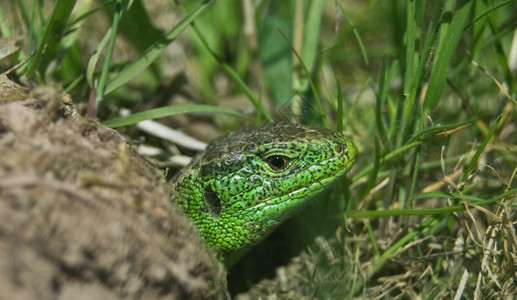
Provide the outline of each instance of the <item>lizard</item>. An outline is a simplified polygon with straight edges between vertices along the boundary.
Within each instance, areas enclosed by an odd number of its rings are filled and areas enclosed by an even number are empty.
[[[196,156],[191,163],[180,171],[171,181],[171,198],[197,227],[207,246],[215,250],[219,259],[228,267],[232,265],[247,251],[273,231],[280,223],[302,209],[319,193],[340,179],[351,167],[355,161],[356,149],[351,140],[338,132],[327,129],[281,123],[254,128],[231,133],[210,143],[205,151]]]

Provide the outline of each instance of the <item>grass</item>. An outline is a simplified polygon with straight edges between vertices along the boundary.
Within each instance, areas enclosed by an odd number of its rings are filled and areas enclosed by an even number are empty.
[[[14,36],[22,41],[0,61],[0,70],[23,82],[58,83],[74,96],[78,108],[83,108],[91,90],[96,90],[100,119],[107,125],[130,125],[147,118],[160,118],[186,112],[211,113],[213,126],[225,131],[276,120],[337,128],[353,138],[361,153],[342,190],[332,197],[340,209],[320,212],[339,222],[334,234],[318,239],[303,255],[309,294],[313,298],[338,298],[344,293],[373,297],[470,298],[501,298],[515,296],[517,240],[515,235],[517,150],[516,117],[516,18],[517,4],[513,1],[340,1],[336,2],[312,1],[200,1],[168,6],[169,12],[178,18],[174,25],[161,29],[147,21],[157,12],[146,8],[133,11],[126,1],[80,4],[73,1],[57,1],[53,8],[37,1],[21,0],[0,6],[0,29],[3,42]],[[163,106],[153,100],[165,81],[167,48],[177,44],[183,51],[185,59],[182,66],[188,85],[194,87],[197,101],[186,106]],[[128,14],[149,32],[161,32],[155,40],[136,39],[124,24]],[[245,97],[253,112],[227,108],[230,99]],[[129,108],[135,115],[114,121],[122,107]],[[94,27],[97,19],[108,20],[107,26]],[[221,119],[216,113],[232,114]],[[152,110],[141,114],[142,106]],[[103,32],[88,39],[94,31]]]

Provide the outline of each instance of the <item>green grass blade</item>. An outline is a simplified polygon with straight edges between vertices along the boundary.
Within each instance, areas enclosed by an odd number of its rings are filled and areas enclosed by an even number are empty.
[[[369,61],[367,52],[363,42],[359,33],[354,23],[343,8],[342,7],[340,3],[339,5],[340,9],[342,13],[345,17],[349,25],[352,29],[352,31],[358,43],[362,56],[364,62],[368,70],[369,68],[370,70],[370,63]]]
[[[105,92],[108,79],[111,60],[114,50],[119,24],[123,14],[129,8],[125,5],[129,5],[129,1],[124,4],[122,0],[117,0],[115,6],[115,10],[112,23],[110,30],[108,30],[109,34],[109,42],[105,59],[104,64],[102,69],[98,87],[96,100],[101,101],[104,97]]]
[[[26,25],[27,29],[31,30],[30,29],[32,23],[33,24],[34,23],[30,21],[33,20],[35,20],[35,18],[30,18],[29,15],[28,11],[27,4],[26,0],[17,0],[18,6],[20,9],[21,15],[25,25]],[[34,5],[33,8],[36,8],[37,6],[38,5]]]
[[[382,210],[358,211],[352,211],[347,214],[347,218],[374,218],[396,216],[415,216],[422,215],[426,216],[441,215],[454,212],[465,211],[466,207],[462,202],[457,205],[451,206],[446,206],[438,208],[422,209],[404,209]],[[497,204],[501,202],[504,198],[511,196],[517,193],[517,188],[513,188],[503,193],[488,199],[483,199],[479,197],[457,193],[431,192],[419,194],[414,199],[436,198],[451,199],[458,201],[463,200],[467,201],[469,207],[473,209],[473,205],[482,206]]]
[[[415,0],[411,0],[407,2],[407,10],[406,14],[407,18],[406,43],[406,60],[404,82],[404,93],[407,99],[412,99],[412,97],[408,97],[410,88],[412,84],[414,84],[413,80],[415,79],[415,66],[418,65],[417,53],[415,51],[415,45],[417,37],[416,34],[417,27],[415,17],[416,19],[415,10]]]
[[[407,151],[420,145],[424,142],[422,141],[418,141],[411,143],[403,146],[385,155],[381,158],[381,163],[383,163],[387,161],[389,161],[395,158],[399,155],[403,154]],[[358,181],[361,177],[367,174],[373,170],[374,168],[374,164],[370,164],[362,169],[361,171],[354,176],[353,177],[351,181],[354,182]]]
[[[419,170],[421,170],[421,164],[420,166],[421,156],[421,147],[416,147],[412,161],[412,166],[411,170],[412,174],[411,179],[411,184],[407,198],[409,200],[407,204],[407,207],[412,208],[413,206],[413,201],[412,203],[413,196],[419,180]]]
[[[428,141],[434,138],[438,134],[447,132],[448,130],[452,130],[460,128],[462,129],[475,123],[475,119],[471,119],[462,122],[450,124],[442,125],[437,125],[426,129],[419,132],[413,137],[405,143],[412,143],[416,141],[425,140],[423,141]]]
[[[376,100],[375,113],[375,117],[376,125],[378,133],[383,145],[387,149],[389,149],[389,145],[385,127],[383,120],[382,113],[382,109],[383,105],[386,101],[389,89],[389,80],[391,79],[387,73],[387,63],[386,56],[384,56],[382,62],[380,73],[380,77],[378,86],[378,90]]]
[[[486,10],[481,13],[469,23],[466,27],[466,29],[467,29],[472,26],[477,22],[484,18],[489,14],[502,7],[513,2],[513,0],[506,0],[508,1],[503,1],[499,3],[492,5],[489,6]]]
[[[414,199],[439,198],[448,198],[456,200],[460,200],[463,199],[473,203],[478,203],[484,200],[484,199],[474,196],[466,195],[463,191],[462,194],[454,192],[448,192],[434,191],[432,192],[425,192],[415,196]]]
[[[337,88],[337,125],[336,129],[338,132],[342,132],[343,128],[343,105],[342,90],[341,85],[337,77],[335,77],[335,80]]]
[[[253,104],[257,110],[258,115],[264,117],[268,122],[272,123],[273,119],[269,113],[264,109],[261,103],[255,96],[252,91],[247,85],[244,81],[234,69],[227,63],[211,48],[201,32],[197,28],[194,24],[193,28],[202,43],[209,52],[218,62],[223,69],[236,83],[243,91],[247,96],[248,98]]]
[[[501,119],[501,116],[499,116],[492,127],[488,134],[485,137],[481,145],[477,148],[476,152],[469,163],[465,168],[459,181],[460,182],[464,181],[475,167],[481,154],[497,129],[499,128],[499,124]]]
[[[110,28],[106,33],[101,41],[97,46],[95,51],[94,52],[91,56],[87,66],[86,74],[86,78],[89,86],[90,88],[94,88],[95,84],[94,81],[94,77],[96,69],[96,65],[101,55],[103,50],[110,39],[111,35],[112,28]]]
[[[213,1],[209,0],[201,3],[197,6],[180,22],[162,38],[150,47],[142,57],[130,64],[125,68],[113,79],[109,82],[104,93],[108,94],[112,92],[116,89],[125,84],[140,74],[162,53],[166,46],[176,39],[176,37],[192,23]]]
[[[64,88],[64,92],[67,93],[69,93],[79,85],[79,83],[81,83],[84,78],[84,74],[83,74],[79,76],[71,82]]]
[[[92,15],[105,9],[110,5],[114,4],[116,0],[111,0],[105,2],[94,8],[86,12],[81,14],[77,17],[71,22],[70,21],[69,27],[72,27],[76,25],[85,20]]]
[[[55,55],[59,48],[60,42],[66,28],[66,25],[74,7],[76,2],[75,0],[57,0],[54,6],[43,35],[39,42],[38,48],[27,70],[26,77],[31,79],[35,74],[36,70],[39,69],[43,74],[47,64],[53,59],[55,58]]]
[[[426,228],[436,221],[437,217],[430,217],[424,221],[420,226],[407,234],[399,240],[392,246],[381,255],[381,257],[376,260],[372,268],[367,275],[367,279],[371,278],[376,272],[380,270],[380,269],[389,258],[393,255],[401,248],[412,239],[421,233]]]
[[[293,46],[291,42],[289,40],[284,34],[284,33],[280,31],[280,32],[291,49],[296,56],[302,68],[311,87],[311,89],[315,98],[315,101],[320,115],[323,123],[326,128],[330,128],[319,95],[319,93],[309,71],[302,58]]]
[[[322,10],[324,1],[320,0],[313,0],[308,3],[307,12],[307,16],[305,21],[304,30],[303,44],[301,56],[309,71],[312,73],[314,69],[314,67],[318,53],[318,41],[320,33],[321,21]]]
[[[496,51],[498,60],[500,61],[499,65],[503,70],[505,80],[510,94],[514,94],[515,90],[515,82],[514,77],[507,64],[508,60],[507,55],[502,44],[501,40],[496,40],[493,45]],[[496,18],[492,15],[488,15],[488,24],[490,28],[494,35],[498,35],[499,28]]]
[[[276,15],[271,16],[267,16],[262,22],[259,28],[258,39],[258,55],[263,69],[265,82],[271,95],[273,101],[279,105],[282,104],[293,96],[293,61],[291,52],[289,48],[285,43],[281,35],[276,32],[279,28],[289,36],[292,36],[292,25],[284,19]]]
[[[434,50],[433,45],[436,39],[436,33],[439,27],[436,24],[434,27],[432,26],[429,27],[426,34],[423,47],[422,48],[419,55],[420,55],[419,63],[415,74],[416,78],[412,87],[409,93],[417,93],[417,87],[421,85],[425,75],[427,74],[426,72],[427,64],[423,62],[427,62],[433,50]]]
[[[35,55],[31,55],[31,53],[34,53],[34,48],[36,45],[37,41],[36,30],[34,22],[30,22],[28,26],[29,28],[27,54],[27,63],[24,68],[25,74],[27,74],[28,68],[34,64],[33,62],[34,60]],[[36,10],[38,5],[34,5],[33,8],[32,12],[33,20],[35,20]]]
[[[170,106],[153,109],[133,114],[128,116],[106,121],[100,123],[108,127],[113,128],[135,124],[141,121],[160,118],[175,115],[177,114],[192,113],[226,114],[235,116],[241,118],[247,118],[247,116],[243,114],[231,109],[208,105],[178,105],[174,106]]]
[[[376,181],[378,177],[379,169],[381,161],[382,156],[381,153],[381,148],[379,144],[378,138],[375,138],[375,154],[374,159],[373,168],[366,182],[366,183],[360,193],[360,199],[364,199],[375,185]]]
[[[444,90],[452,57],[457,48],[465,27],[466,22],[470,13],[472,5],[472,1],[468,1],[455,12],[451,22],[443,36],[443,39],[439,43],[437,52],[430,78],[429,85],[424,101],[424,107],[432,109],[435,108],[441,95]]]
[[[10,29],[5,20],[5,14],[3,9],[1,5],[0,7],[0,36],[5,38],[6,37],[10,37],[11,35],[12,34]]]

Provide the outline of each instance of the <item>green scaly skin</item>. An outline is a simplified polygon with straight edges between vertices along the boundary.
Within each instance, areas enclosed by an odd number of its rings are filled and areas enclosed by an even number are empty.
[[[172,181],[172,198],[197,226],[207,246],[216,250],[220,259],[228,266],[234,263],[247,250],[264,238],[280,223],[306,206],[312,198],[326,187],[335,182],[351,168],[355,158],[356,150],[350,139],[335,131],[298,125],[276,124],[252,130],[246,130],[232,133],[209,144],[205,152],[197,156],[190,165],[183,169]]]

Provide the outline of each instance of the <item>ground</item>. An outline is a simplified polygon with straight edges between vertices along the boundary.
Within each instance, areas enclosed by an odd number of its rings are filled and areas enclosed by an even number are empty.
[[[0,251],[0,299],[111,299],[128,298],[155,299],[164,298],[209,299],[225,298],[226,282],[224,268],[205,247],[195,227],[169,202],[163,173],[143,160],[117,132],[102,126],[95,120],[84,118],[76,114],[69,98],[51,87],[36,87],[30,91],[1,76],[0,81],[0,151]]]

